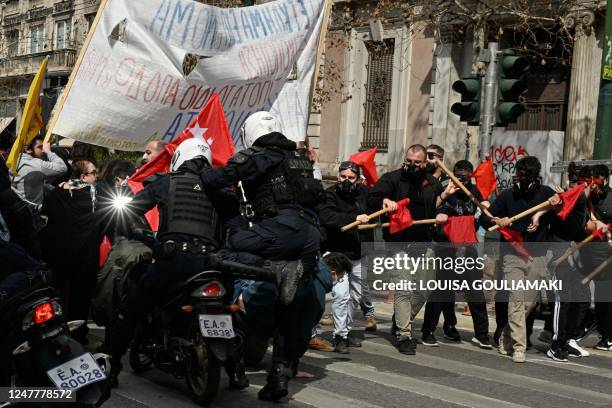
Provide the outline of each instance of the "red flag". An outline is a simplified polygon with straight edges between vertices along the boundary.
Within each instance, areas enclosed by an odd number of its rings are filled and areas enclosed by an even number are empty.
[[[476,181],[476,185],[484,200],[487,200],[490,195],[495,191],[496,185],[496,178],[493,164],[492,160],[488,158],[479,165],[473,173],[473,177],[474,177]]]
[[[376,168],[375,156],[377,151],[377,147],[373,147],[375,148],[369,150],[353,154],[349,157],[349,161],[353,162],[361,166],[363,173],[367,183],[370,187],[374,185],[378,179]]]
[[[475,229],[474,216],[452,216],[454,217],[449,217],[444,226],[444,232],[451,243],[474,243],[478,242]]]
[[[203,138],[210,146],[212,155],[213,167],[223,166],[234,153],[234,147],[225,116],[218,94],[214,93],[198,115],[192,121],[183,132],[170,143],[166,145],[162,151],[151,160],[139,168],[129,180],[128,184],[134,193],[143,189],[142,182],[156,173],[165,173],[169,171],[171,159],[177,147],[185,140],[195,137]],[[145,215],[153,231],[157,231],[159,220],[159,214],[156,207]]]
[[[519,253],[527,257],[531,256],[522,244],[524,240],[520,233],[512,229],[508,228],[500,228],[499,230],[502,235],[507,242]]]
[[[99,267],[101,268],[105,263],[112,249],[112,246],[107,236],[104,236],[102,243],[100,245],[99,250],[100,254],[99,261]]]
[[[593,237],[595,238],[603,241],[604,239],[603,231],[600,229],[595,229],[592,233]]]
[[[410,212],[407,206],[409,203],[409,198],[405,198],[397,202],[398,208],[395,212],[391,213],[389,230],[392,235],[403,230],[409,227],[413,224],[413,220]]]
[[[586,187],[586,183],[580,183],[580,184],[566,191],[558,194],[561,198],[562,202],[562,208],[557,214],[562,220],[566,219],[573,209],[578,199],[583,192]]]

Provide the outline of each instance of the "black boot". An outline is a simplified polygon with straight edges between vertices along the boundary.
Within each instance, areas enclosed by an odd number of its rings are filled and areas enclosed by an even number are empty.
[[[302,262],[298,260],[299,261],[267,261],[264,263],[264,267],[275,272],[277,276],[277,283],[280,302],[284,305],[289,305],[292,301],[296,294],[299,282],[304,273],[304,266]]]
[[[244,366],[241,360],[236,361],[228,361],[225,366],[227,374],[229,378],[229,389],[240,390],[249,387],[250,384],[245,372]]]
[[[110,362],[111,368],[108,378],[110,388],[118,388],[118,377],[121,371],[123,366],[121,362],[121,356],[114,355],[116,356],[111,356]]]
[[[288,395],[288,383],[293,370],[289,367],[285,367],[282,363],[274,363],[267,378],[267,384],[259,391],[258,396],[260,400],[277,402],[282,398]]]

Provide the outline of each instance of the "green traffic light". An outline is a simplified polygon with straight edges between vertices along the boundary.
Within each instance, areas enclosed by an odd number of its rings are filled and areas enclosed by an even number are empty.
[[[470,100],[480,96],[480,86],[481,88],[480,80],[476,78],[464,78],[464,79],[456,81],[452,84],[452,89],[462,95],[462,101],[465,97],[465,99]]]
[[[513,102],[502,102],[498,104],[497,111],[497,123],[515,123],[519,116],[525,112],[525,108],[522,104]]]
[[[500,78],[499,83],[499,90],[502,95],[503,99],[515,99],[520,95],[527,89],[527,85],[526,81],[518,79],[510,79]]]
[[[504,76],[512,78],[513,77],[519,77],[525,75],[529,70],[529,63],[528,59],[522,56],[512,55],[502,55],[501,64],[502,71]]]

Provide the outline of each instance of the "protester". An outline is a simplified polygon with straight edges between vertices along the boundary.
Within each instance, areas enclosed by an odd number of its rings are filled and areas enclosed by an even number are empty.
[[[92,296],[95,288],[97,271],[99,267],[99,247],[102,239],[103,227],[99,216],[96,212],[96,187],[97,169],[91,161],[81,160],[72,163],[73,170],[71,180],[50,191],[45,197],[41,212],[48,217],[48,224],[40,233],[44,257],[53,271],[53,285],[63,296],[67,310],[67,320],[87,320]],[[88,329],[86,324],[71,333],[81,343],[86,344]]]
[[[435,217],[435,208],[445,200],[442,186],[434,177],[426,172],[426,150],[424,146],[418,144],[407,148],[404,163],[400,169],[384,174],[371,190],[368,199],[368,206],[371,212],[384,208],[395,211],[399,208],[397,202],[406,197],[410,199],[408,207],[414,219],[425,219]],[[412,335],[412,320],[425,302],[425,295],[417,291],[396,291],[394,298],[394,311],[395,325],[393,330],[398,342],[398,350],[405,354],[416,354],[416,343]],[[391,236],[388,229],[383,229],[383,236],[386,242],[405,242],[414,243],[406,245],[406,251],[412,256],[420,257],[432,239],[432,228],[427,225],[415,225]],[[420,271],[416,271],[414,277],[422,276]]]
[[[525,242],[544,242],[549,241],[549,226],[552,213],[546,213],[539,222],[539,228],[534,231],[528,230],[531,220],[525,217],[513,223],[509,218],[554,197],[555,193],[550,187],[541,185],[541,165],[538,159],[532,156],[527,156],[518,160],[516,166],[516,174],[513,178],[513,185],[511,189],[504,190],[494,201],[489,210],[496,218],[491,219],[485,216],[481,216],[480,221],[483,227],[487,228],[494,224],[504,228],[510,227],[519,234]],[[522,363],[526,361],[527,336],[527,328],[526,317],[535,305],[539,293],[534,290],[511,290],[509,294],[508,307],[508,322],[504,328],[499,343],[498,352],[503,355],[512,354],[512,360],[517,363]],[[547,270],[546,265],[546,248],[543,246],[531,245],[529,254],[531,258],[506,245],[502,245],[503,271],[505,280],[509,282],[528,281],[534,281],[545,276]],[[502,234],[502,242],[509,242]],[[551,200],[551,204],[557,204],[558,200]]]
[[[604,231],[604,241],[609,239],[609,233],[605,233],[612,224],[612,195],[609,183],[610,173],[608,167],[604,165],[597,165],[592,168],[593,184],[593,190],[588,198],[592,212],[587,230],[599,229]],[[601,339],[595,346],[596,349],[604,351],[612,351],[612,304],[610,300],[612,292],[612,265],[609,264],[601,273],[594,278],[595,288],[595,316]],[[598,243],[581,249],[581,258],[585,274],[589,274],[611,256],[610,247],[604,243]]]
[[[143,165],[148,162],[155,158],[164,148],[167,144],[166,142],[159,140],[155,140],[149,142],[146,147],[145,151],[140,161],[140,165]]]
[[[35,137],[25,148],[17,165],[16,172],[14,175],[13,184],[20,196],[24,198],[34,206],[41,206],[43,199],[43,195],[44,183],[49,183],[62,176],[68,171],[67,167],[63,160],[57,155],[51,151],[51,147],[49,143],[43,143],[42,137]]]
[[[434,333],[441,312],[445,305],[454,318],[455,311],[454,292],[437,290],[431,293],[426,306],[422,330],[423,334],[422,343],[426,346],[438,346]],[[445,201],[436,211],[436,220],[443,225],[453,216],[476,216],[478,208],[474,202],[457,186],[451,181],[444,190]],[[488,317],[483,290],[467,290],[466,296],[474,328],[473,343],[484,349],[492,349],[488,334]],[[453,173],[473,195],[479,202],[483,201],[479,191],[471,182],[473,166],[469,161],[461,160],[454,165]],[[451,280],[459,278],[471,282],[482,279],[482,272],[475,269],[466,272],[462,275],[456,274],[454,270],[442,268],[437,271],[437,280]],[[462,256],[477,258],[477,250],[472,246],[459,250],[447,244],[441,244],[435,251],[435,256],[442,259],[456,257],[458,251],[462,251]],[[445,316],[445,337],[452,341],[458,341],[459,335],[455,327],[456,317],[450,324]],[[443,234],[438,234],[438,241],[447,242],[450,240]],[[476,219],[473,223],[476,227]]]
[[[320,221],[326,232],[326,240],[323,244],[323,250],[343,253],[351,260],[352,266],[343,281],[334,285],[334,300],[332,304],[332,313],[334,317],[334,341],[336,348],[345,346],[360,347],[362,343],[350,333],[353,317],[353,312],[356,307],[361,305],[367,321],[366,329],[372,330],[376,328],[376,322],[373,308],[367,296],[369,290],[366,277],[363,273],[362,265],[361,244],[374,241],[373,230],[359,231],[355,229],[344,232],[340,229],[345,225],[355,221],[368,222],[367,209],[367,199],[369,187],[359,182],[360,168],[356,163],[348,161],[340,164],[337,183],[326,191],[326,202],[318,207]],[[364,299],[369,303],[364,305]]]

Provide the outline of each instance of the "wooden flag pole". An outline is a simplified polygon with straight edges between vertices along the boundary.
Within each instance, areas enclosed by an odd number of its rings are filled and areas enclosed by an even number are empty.
[[[46,143],[50,142],[52,135],[52,131],[54,128],[61,112],[68,95],[71,89],[81,64],[85,53],[89,46],[101,17],[107,2],[107,0],[101,0],[98,11],[81,49],[70,76],[57,107],[54,111],[54,113],[48,125],[44,141]]]
[[[391,223],[387,222],[385,223],[365,224],[359,225],[356,227],[360,230],[364,230],[369,229],[389,227]],[[416,220],[410,225],[416,225],[437,224],[436,219],[425,219],[421,220]]]
[[[591,234],[576,245],[567,249],[564,253],[563,255],[553,261],[552,264],[556,267],[572,255],[572,254],[580,249],[585,246],[588,242],[592,241],[595,237],[593,234]]]
[[[355,221],[342,227],[340,231],[345,232],[361,224],[363,224],[359,221]],[[384,208],[374,213],[368,215],[369,219],[375,218],[382,215],[387,213],[390,210],[388,208]]]
[[[477,200],[476,198],[452,172],[447,168],[445,164],[438,159],[435,159],[435,163],[451,178],[452,182],[460,188],[489,218],[495,218],[490,212],[487,207]]]
[[[535,206],[516,215],[510,218],[511,222],[514,222],[538,211],[549,208],[550,204],[547,200]],[[500,226],[499,225],[495,225],[487,229],[489,232],[494,231],[500,228]]]
[[[323,19],[320,30],[314,69],[309,96],[308,105],[308,114],[309,116],[312,108],[312,102],[317,84],[319,76],[319,71],[323,53],[325,48],[325,39],[327,34],[329,23],[331,10],[333,5],[333,0],[325,0],[324,8],[323,13]]]
[[[586,285],[587,284],[592,280],[600,273],[609,265],[612,264],[612,256],[611,256],[601,264],[581,281],[582,285]]]

